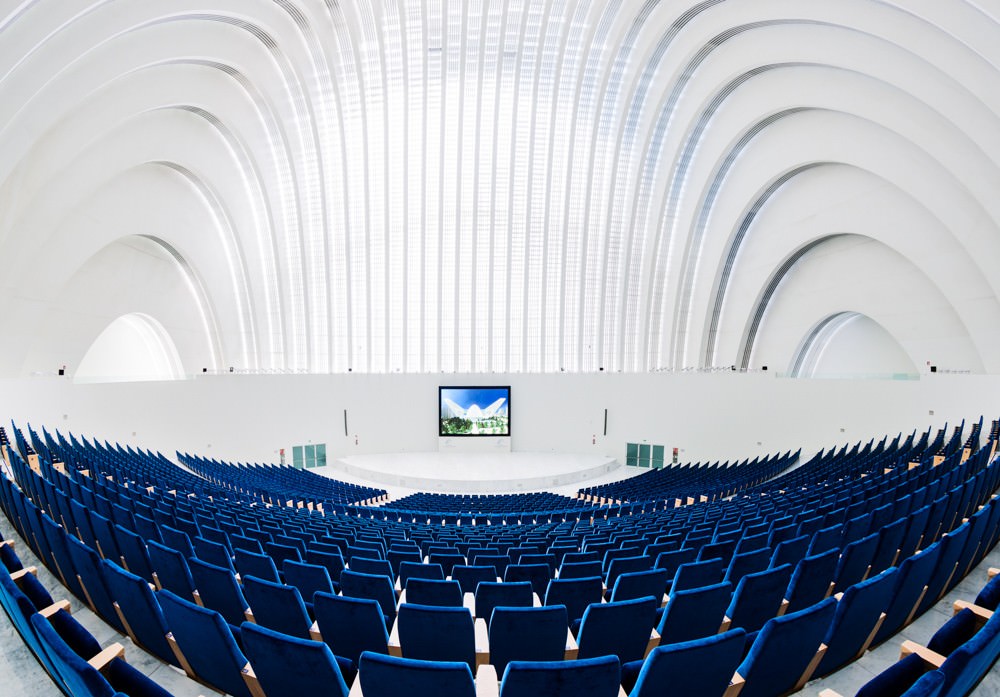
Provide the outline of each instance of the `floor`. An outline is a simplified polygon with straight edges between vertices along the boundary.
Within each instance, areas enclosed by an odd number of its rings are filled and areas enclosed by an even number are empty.
[[[424,492],[493,494],[535,491],[552,491],[557,487],[569,485],[574,493],[582,486],[592,485],[591,479],[615,472],[617,480],[627,477],[626,470],[612,456],[589,454],[515,452],[465,452],[441,451],[358,455],[336,459],[326,466],[311,471],[343,480],[343,474],[352,474],[383,487],[395,486]]]
[[[797,694],[803,697],[816,697],[822,689],[832,689],[844,697],[850,697],[876,674],[898,659],[900,645],[906,638],[925,645],[932,634],[952,616],[952,602],[957,599],[972,600],[985,584],[989,567],[1000,567],[1000,545],[945,598],[892,639],[831,676],[810,683]],[[6,614],[0,611],[0,697],[46,697],[62,694],[21,640]],[[127,660],[177,697],[218,694],[210,689],[189,679],[180,671],[160,661],[137,647],[71,597],[73,615],[105,646],[116,641],[125,646]],[[67,597],[68,593],[59,593],[60,583],[18,539],[17,552],[24,564],[38,566],[38,577],[56,598]],[[995,667],[972,694],[981,697],[1000,695],[1000,668]],[[11,528],[6,519],[0,518],[0,533],[6,538],[11,538]]]

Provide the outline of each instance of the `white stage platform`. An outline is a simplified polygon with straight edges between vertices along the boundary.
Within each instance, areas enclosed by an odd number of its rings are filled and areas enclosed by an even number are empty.
[[[586,481],[604,477],[615,470],[621,470],[616,479],[631,476],[614,457],[602,455],[516,452],[504,453],[457,453],[425,452],[378,454],[349,456],[328,462],[327,467],[315,471],[329,477],[340,478],[344,475],[385,486],[419,491],[455,493],[513,493],[533,491],[549,491],[569,485],[584,486]]]

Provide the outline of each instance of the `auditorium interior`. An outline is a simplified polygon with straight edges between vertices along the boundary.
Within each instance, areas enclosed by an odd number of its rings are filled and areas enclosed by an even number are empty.
[[[978,0],[212,0],[9,0],[0,4],[0,606],[0,696],[149,697],[332,695],[336,697],[779,697],[982,697],[1000,694],[1000,457],[1000,4]]]

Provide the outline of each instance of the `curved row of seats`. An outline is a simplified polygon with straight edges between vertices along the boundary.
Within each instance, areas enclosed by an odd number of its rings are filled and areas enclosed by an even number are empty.
[[[620,599],[613,595],[622,580],[670,579],[670,602],[662,616],[670,617],[685,592],[729,583],[729,625],[745,632],[741,649],[756,646],[772,618],[797,616],[788,597],[795,572],[800,583],[824,590],[817,603],[801,603],[811,618],[832,612],[815,608],[841,606],[824,600],[832,583],[845,593],[871,579],[880,590],[892,585],[896,599],[906,563],[918,559],[936,601],[995,541],[997,507],[988,501],[997,484],[997,466],[990,463],[992,444],[966,459],[956,450],[937,463],[885,467],[885,457],[856,479],[820,482],[792,491],[768,490],[766,495],[614,518],[492,526],[405,524],[383,518],[329,517],[318,511],[258,506],[246,511],[234,530],[226,520],[245,502],[199,501],[178,491],[164,492],[88,477],[73,469],[64,476],[43,460],[38,475],[12,454],[15,474],[27,498],[21,500],[10,485],[4,505],[38,545],[45,564],[76,571],[59,577],[110,623],[126,628],[110,594],[112,567],[148,569],[148,575],[136,575],[142,584],[149,579],[165,589],[154,594],[160,604],[168,593],[196,607],[199,601],[217,613],[232,637],[240,637],[247,609],[277,605],[277,601],[247,603],[247,585],[289,595],[289,574],[321,566],[331,587],[350,597],[367,594],[357,583],[380,578],[391,593],[376,601],[384,619],[398,611],[393,582],[410,589],[400,572],[405,564],[462,573],[462,567],[491,566],[495,576],[502,576],[512,588],[518,577],[508,573],[512,567],[525,574],[528,585],[552,607],[573,605],[548,601],[549,591],[573,580],[564,574],[571,564],[599,565],[597,580],[611,597],[590,600],[583,609],[633,602],[647,597]],[[762,576],[778,603],[753,615],[731,606],[741,585],[750,587]],[[156,498],[152,520],[137,512],[136,502]],[[895,613],[905,623],[919,607],[899,602]],[[249,560],[267,561],[262,570],[244,574],[238,567]],[[829,568],[831,558],[837,562],[832,575],[807,570]],[[297,593],[314,601],[317,587]],[[163,580],[181,578],[172,589]],[[88,491],[93,505],[81,505]],[[647,644],[654,620],[645,627]],[[140,528],[143,517],[154,524]],[[652,595],[658,605],[663,592]],[[72,576],[81,577],[75,590]],[[663,637],[674,645],[672,633]]]
[[[125,661],[125,648],[116,642],[104,648],[71,614],[70,603],[66,600],[55,601],[47,588],[36,578],[37,568],[23,565],[12,540],[3,540],[0,544],[0,603],[27,644],[56,683],[66,694],[108,697],[118,694],[126,694],[138,697],[170,697],[169,693]]]
[[[702,463],[664,468],[619,481],[580,489],[577,495],[586,500],[638,501],[676,499],[687,500],[690,496],[710,500],[728,497],[767,482],[794,465],[800,455],[800,451],[739,462]]]
[[[177,457],[180,463],[207,480],[223,488],[238,491],[273,502],[306,499],[324,502],[328,505],[341,505],[367,501],[373,502],[385,497],[387,492],[383,489],[344,482],[321,476],[310,471],[286,465],[228,464],[215,460],[178,452]]]
[[[1000,602],[1000,569],[990,568],[988,581],[973,601],[957,600],[953,602],[954,616],[936,631],[925,646],[909,640],[903,642],[900,659],[862,686],[856,697],[881,697],[889,693],[909,697],[938,697],[942,695],[964,695],[970,692],[990,669],[1000,656],[1000,614],[995,613]],[[838,693],[828,689],[820,692],[820,697],[840,697]]]

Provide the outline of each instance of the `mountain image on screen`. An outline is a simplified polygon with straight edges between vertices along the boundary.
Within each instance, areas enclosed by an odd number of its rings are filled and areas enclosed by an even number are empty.
[[[440,436],[505,436],[509,435],[509,388],[440,388]]]

